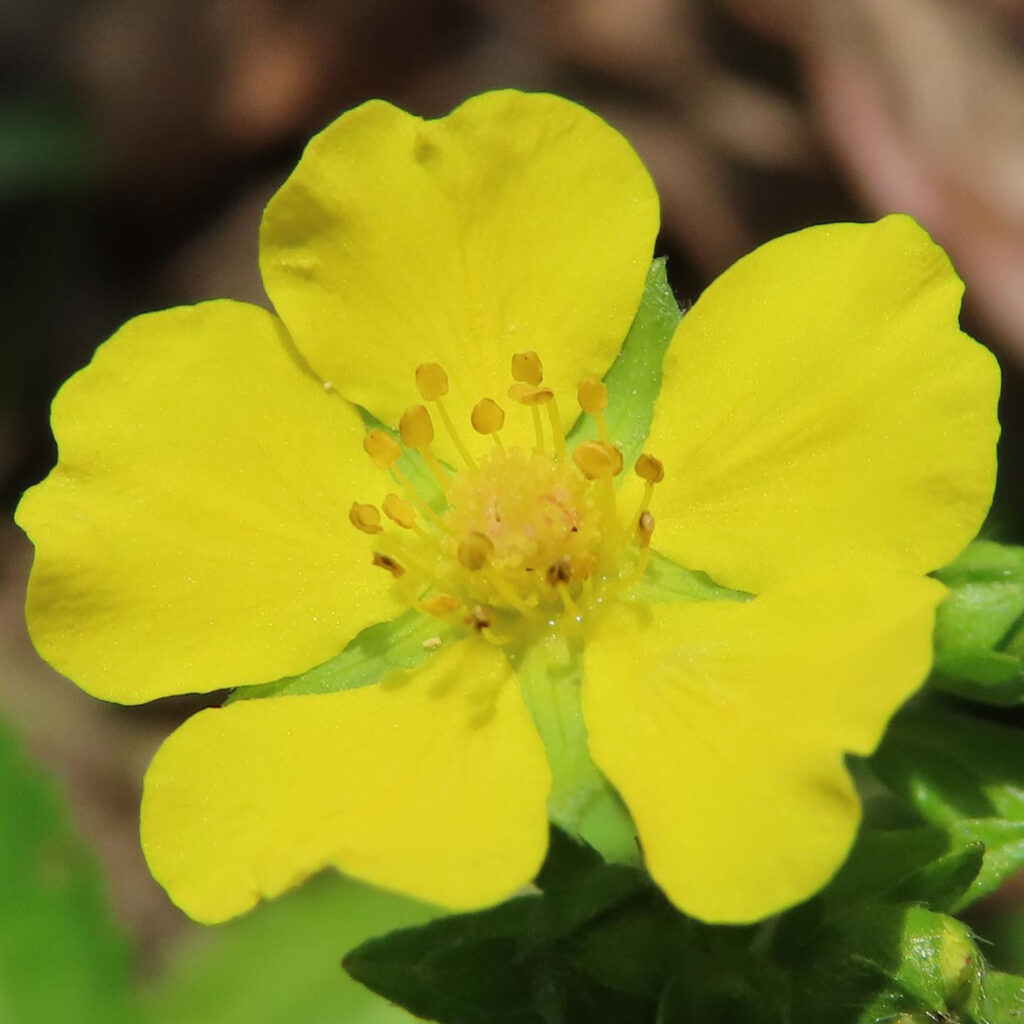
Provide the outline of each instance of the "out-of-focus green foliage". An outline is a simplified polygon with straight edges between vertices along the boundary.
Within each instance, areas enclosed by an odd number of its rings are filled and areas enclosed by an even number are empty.
[[[0,722],[0,1021],[16,1024],[138,1024],[141,1020],[131,989],[128,951],[125,939],[113,923],[106,900],[101,871],[74,834],[58,792],[27,758],[11,731]]]
[[[147,1024],[348,1024],[399,1024],[412,1018],[355,983],[344,973],[339,962],[346,950],[374,935],[424,922],[435,912],[424,906],[327,873],[286,896],[228,924],[214,928],[180,956],[149,993],[147,1000]]]

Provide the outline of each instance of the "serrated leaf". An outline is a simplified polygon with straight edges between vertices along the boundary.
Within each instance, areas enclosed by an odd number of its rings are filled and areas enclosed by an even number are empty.
[[[48,780],[32,765],[9,729],[0,722],[0,971],[0,1020],[21,1024],[47,1024],[72,1020],[77,1024],[136,1024],[141,1018],[130,989],[130,969],[127,942],[112,920],[98,866],[74,834],[60,798]]]
[[[922,826],[914,828],[862,830],[849,857],[834,879],[819,896],[827,911],[834,913],[856,903],[875,901],[894,903],[923,902],[931,909],[945,911],[961,905],[965,895],[977,881],[984,862],[984,847],[980,841],[960,831],[955,838],[948,829],[937,826]]]
[[[997,817],[1024,822],[1024,735],[1018,729],[925,704],[908,710],[893,722],[882,744],[870,762],[873,771],[883,782],[912,804],[925,819],[941,824],[951,824],[965,818]]]
[[[617,358],[604,377],[609,399],[605,415],[610,436],[622,451],[626,466],[631,466],[642,451],[651,424],[654,402],[661,388],[663,358],[681,317],[678,305],[668,284],[665,258],[655,259],[648,274],[640,306]],[[566,437],[570,447],[597,436],[597,429],[592,417],[582,414]]]
[[[423,923],[437,912],[423,905],[326,872],[280,899],[264,904],[246,916],[203,933],[197,940],[184,948],[148,995],[147,1024],[281,1024],[294,1021],[303,1024],[411,1024],[411,1016],[355,983],[340,967],[341,956],[356,944],[389,929]]]
[[[446,917],[417,928],[400,931],[364,943],[345,958],[344,967],[358,981],[421,1017],[451,1024],[537,1024],[541,1019],[534,1005],[532,968],[521,955],[521,941],[527,933],[540,896],[524,896],[483,912]]]
[[[229,697],[228,702],[245,699],[305,694],[319,694],[357,688],[375,683],[388,673],[396,669],[410,670],[424,663],[440,647],[434,641],[448,642],[456,637],[456,629],[436,619],[430,618],[410,609],[392,621],[375,624],[362,631],[337,657],[298,676],[290,677],[271,683],[237,688]]]

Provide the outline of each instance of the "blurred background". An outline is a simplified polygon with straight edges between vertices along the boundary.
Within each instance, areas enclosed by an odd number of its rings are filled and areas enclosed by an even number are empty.
[[[421,909],[329,884],[234,927],[204,931],[186,921],[149,878],[138,849],[137,810],[142,772],[160,740],[194,705],[178,700],[127,710],[95,703],[39,662],[26,638],[21,610],[31,550],[9,518],[21,490],[44,475],[55,457],[46,411],[54,391],[124,319],[146,310],[222,296],[262,302],[255,250],[261,207],[292,167],[305,140],[344,109],[378,96],[424,116],[443,115],[472,93],[503,86],[559,92],[594,109],[630,138],[654,176],[664,203],[660,251],[669,255],[669,277],[681,301],[694,299],[708,281],[738,257],[770,237],[814,223],[909,211],[946,247],[967,285],[964,327],[997,352],[1004,368],[1002,471],[990,537],[1024,541],[1024,402],[1024,3],[1017,0],[18,0],[0,2],[0,724],[0,743],[16,753],[17,771],[36,773],[54,815],[55,845],[21,852],[64,885],[83,865],[121,951],[114,958],[147,995],[146,1013],[170,1021],[339,1020],[334,1001],[355,998],[340,989],[338,907],[347,906],[354,939],[394,920],[415,920]],[[322,999],[294,1017],[294,996],[266,995],[266,962],[302,935],[309,946],[276,983]],[[11,784],[0,779],[0,829],[15,827],[11,811]]]

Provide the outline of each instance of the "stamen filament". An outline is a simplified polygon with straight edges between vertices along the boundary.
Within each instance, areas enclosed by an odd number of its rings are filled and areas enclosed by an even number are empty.
[[[429,444],[417,449],[430,470],[436,481],[446,496],[449,492],[451,484],[450,478],[441,465]]]
[[[579,610],[570,593],[567,584],[563,582],[556,583],[556,589],[562,601],[566,611],[569,615],[575,618],[579,616]]]
[[[546,403],[551,423],[554,447],[557,456],[564,459],[568,455],[563,426],[558,408],[556,399],[553,397]]]
[[[425,517],[429,519],[443,531],[447,532],[443,519],[434,510],[408,477],[397,465],[393,464],[390,468],[391,472],[410,500]]]
[[[502,575],[500,570],[491,566],[487,571],[487,581],[510,606],[525,614],[530,614],[534,613],[534,607],[528,604],[515,590],[512,586]]]
[[[532,405],[531,409],[533,417],[535,433],[535,452],[541,455],[544,451],[544,438],[540,411],[537,405]]]
[[[438,396],[434,402],[445,428],[458,452],[469,468],[476,469],[477,464],[458,433],[454,423],[448,413],[442,399]]]

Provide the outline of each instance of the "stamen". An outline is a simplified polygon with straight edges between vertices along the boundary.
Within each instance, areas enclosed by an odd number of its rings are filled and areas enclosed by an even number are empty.
[[[507,604],[524,614],[533,614],[536,607],[523,599],[503,576],[501,570],[493,566],[489,566],[487,570],[487,581]]]
[[[490,539],[483,534],[475,532],[470,534],[458,545],[458,559],[463,566],[473,572],[481,570],[487,566],[494,551],[494,546]]]
[[[399,432],[404,444],[418,451],[423,458],[439,485],[447,495],[451,483],[433,451],[434,429],[427,409],[421,405],[409,407],[402,415],[399,422]]]
[[[417,388],[421,396],[427,401],[435,401],[449,393],[449,381],[446,371],[437,363],[423,363],[418,366],[415,372],[415,377]]]
[[[559,583],[556,588],[560,598],[566,611],[572,618],[579,618],[579,609],[569,592],[567,585],[563,583]]]
[[[655,520],[653,514],[649,511],[645,510],[639,515],[636,528],[637,541],[642,550],[649,549],[655,525]]]
[[[537,353],[531,350],[517,353],[512,356],[511,367],[512,376],[514,380],[536,386],[540,384],[543,378],[543,370],[541,361]]]
[[[575,448],[573,454],[573,461],[587,479],[594,480],[614,476],[621,472],[623,465],[622,453],[616,446],[600,441],[583,441]]]
[[[374,429],[367,434],[363,441],[364,449],[378,467],[386,469],[391,468],[401,456],[401,447],[391,436],[381,429]]]
[[[552,587],[556,587],[560,584],[568,583],[572,578],[572,565],[571,561],[568,557],[563,556],[548,566],[545,575],[546,582]]]
[[[613,478],[621,472],[623,465],[623,459],[621,451],[613,445],[600,441],[583,441],[573,451],[573,461],[587,479],[597,481],[597,493],[605,525],[604,547],[606,551],[613,547],[620,529]]]
[[[401,578],[405,573],[405,568],[393,558],[380,552],[374,551],[372,565],[385,569],[396,579]]]
[[[493,435],[495,443],[500,451],[505,451],[500,436],[500,430],[504,424],[505,414],[502,408],[490,398],[484,398],[475,405],[471,413],[471,423],[475,431],[483,435]]]
[[[608,401],[607,387],[601,382],[594,378],[584,378],[579,382],[577,392],[578,401],[583,411],[594,416],[597,424],[600,438],[602,442],[609,443],[609,438],[606,421],[604,414]]]
[[[361,531],[368,534],[375,534],[381,532],[382,527],[379,509],[372,505],[354,502],[349,511],[349,517],[351,524]]]
[[[415,375],[417,387],[423,399],[434,403],[448,434],[463,460],[471,468],[476,468],[476,462],[460,437],[443,401],[443,397],[449,393],[449,381],[446,371],[437,363],[425,363],[417,367]]]
[[[426,614],[440,618],[448,618],[462,610],[463,604],[456,598],[447,594],[436,594],[422,601],[421,608]]]
[[[525,404],[543,404],[547,408],[551,424],[553,441],[556,454],[559,458],[567,458],[567,449],[563,427],[556,400],[552,391],[545,388],[539,388],[524,398]]]
[[[428,536],[416,521],[416,513],[414,505],[410,502],[403,499],[397,494],[389,493],[385,498],[382,504],[383,513],[393,522],[401,528],[411,530],[424,538]]]
[[[645,488],[638,515],[642,515],[648,509],[653,493],[654,485],[664,480],[664,467],[660,460],[644,452],[638,459],[634,468],[637,475],[645,481]]]
[[[532,412],[535,431],[535,451],[539,454],[544,452],[544,441],[541,417],[539,407],[553,397],[553,393],[546,389],[520,381],[512,385],[508,390],[508,394],[511,399],[521,404],[529,406]]]

